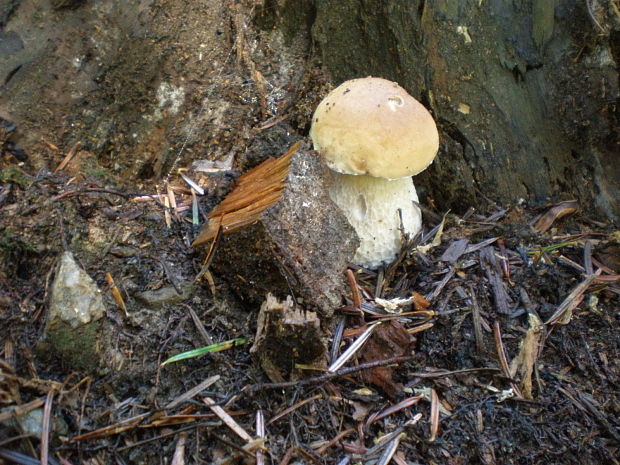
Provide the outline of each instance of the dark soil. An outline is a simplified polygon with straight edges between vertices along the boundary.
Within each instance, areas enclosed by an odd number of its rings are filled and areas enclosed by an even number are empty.
[[[233,169],[213,174],[187,173],[207,191],[200,199],[200,219],[229,192],[238,176],[268,157],[283,154],[297,138],[306,137],[310,113],[331,85],[323,72],[305,61],[307,51],[297,43],[284,46],[279,33],[254,30],[251,5],[231,7],[224,0],[186,9],[186,2],[178,2],[174,11],[132,9],[118,31],[82,28],[105,20],[108,10],[89,17],[85,6],[37,9],[50,50],[49,61],[18,70],[5,85],[0,115],[19,128],[7,136],[29,156],[21,162],[3,140],[0,180],[0,463],[35,463],[45,450],[51,463],[253,463],[262,444],[266,463],[375,463],[389,442],[375,443],[385,435],[402,432],[392,463],[497,464],[586,464],[619,463],[620,431],[620,373],[618,237],[611,224],[598,222],[583,210],[556,221],[543,233],[531,227],[542,210],[525,205],[462,205],[463,214],[446,214],[442,232],[436,233],[444,212],[433,206],[425,210],[425,234],[409,246],[396,264],[386,270],[380,286],[382,298],[409,297],[414,291],[429,298],[433,326],[415,334],[409,357],[391,370],[387,385],[347,369],[368,360],[350,361],[336,377],[312,371],[307,381],[273,386],[245,344],[218,353],[161,366],[167,357],[211,343],[255,335],[257,309],[246,304],[226,285],[226,276],[213,273],[214,287],[202,280],[186,300],[159,305],[139,298],[144,291],[177,288],[193,283],[201,269],[205,253],[190,246],[200,227],[192,225],[191,195],[177,171],[196,159],[221,160],[232,153]],[[56,260],[69,249],[102,290],[108,313],[98,343],[106,349],[99,364],[78,370],[41,343]],[[500,361],[498,335],[509,364],[518,355],[534,314],[546,323],[575,288],[597,270],[601,274],[576,298],[571,318],[544,324],[534,358],[531,399],[523,394],[524,375],[503,372]],[[220,404],[250,436],[257,437],[256,418],[260,411],[267,425],[264,443],[246,444],[204,404],[207,396]],[[45,406],[50,408],[49,443],[25,434],[13,417]],[[345,295],[342,307],[326,328],[344,319],[348,344],[365,324]],[[354,269],[367,308],[371,310],[380,274]],[[75,26],[79,40],[69,41],[51,28],[47,14]],[[451,261],[441,255],[461,238],[481,246]],[[90,56],[93,62],[64,75],[58,56]],[[220,380],[171,408],[168,403],[216,374]],[[369,417],[420,393],[421,400],[371,423]],[[105,277],[111,274],[129,309],[126,316],[115,302]],[[168,226],[164,197],[169,186],[175,193],[178,216],[172,208]],[[432,437],[431,405],[441,405],[436,439]],[[103,43],[114,44],[114,53],[88,40],[92,31]],[[415,329],[421,321],[403,316],[401,327]],[[173,90],[183,84],[184,99],[177,109]],[[14,15],[27,15],[34,4],[26,0]],[[70,151],[74,157],[61,171],[53,172]],[[176,87],[160,86],[162,70]],[[123,37],[121,59],[117,54],[116,32]],[[79,80],[82,97],[69,96]],[[6,101],[24,97],[6,113]],[[182,22],[186,27],[172,30],[167,21]],[[94,66],[96,54],[104,59],[102,67]],[[175,41],[195,48],[174,48]],[[169,97],[156,98],[158,89]]]

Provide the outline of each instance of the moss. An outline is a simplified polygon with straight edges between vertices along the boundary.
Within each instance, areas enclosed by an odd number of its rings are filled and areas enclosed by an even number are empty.
[[[14,254],[35,253],[39,252],[35,245],[21,238],[16,236],[10,228],[6,228],[0,236],[0,252],[8,254]]]
[[[0,182],[5,183],[9,183],[16,184],[25,189],[30,183],[29,177],[18,167],[14,165],[7,168],[0,170]]]
[[[33,260],[39,253],[39,249],[32,243],[20,237],[9,228],[0,231],[0,270],[10,270],[9,275],[12,277],[26,278],[37,268],[32,265]]]
[[[96,178],[108,183],[116,181],[115,177],[109,173],[106,169],[103,168],[99,165],[94,165],[92,166],[86,166],[85,169],[86,174],[90,177]]]
[[[47,353],[48,351],[60,357],[67,366],[73,369],[94,371],[99,365],[98,344],[97,337],[101,330],[102,325],[101,321],[94,322],[75,328],[62,322],[51,324],[45,329],[46,336],[44,341],[37,346],[38,351]]]

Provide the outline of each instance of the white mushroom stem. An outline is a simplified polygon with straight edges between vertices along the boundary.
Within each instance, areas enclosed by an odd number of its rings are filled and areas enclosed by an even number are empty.
[[[402,247],[402,232],[411,237],[421,230],[421,213],[417,205],[418,199],[411,176],[392,180],[362,175],[348,175],[334,172],[332,185],[330,187],[330,197],[338,205],[358,234],[360,241],[360,245],[354,258],[355,263],[368,268],[376,268],[395,259]]]

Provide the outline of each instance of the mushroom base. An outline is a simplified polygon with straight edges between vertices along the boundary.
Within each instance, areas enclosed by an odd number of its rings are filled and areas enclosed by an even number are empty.
[[[395,259],[401,249],[403,234],[413,236],[421,230],[421,211],[415,203],[418,199],[411,177],[392,180],[361,175],[350,175],[334,173],[333,182],[329,189],[330,197],[340,208],[350,223],[355,229],[360,240],[360,245],[355,254],[354,263],[367,268],[376,268]]]

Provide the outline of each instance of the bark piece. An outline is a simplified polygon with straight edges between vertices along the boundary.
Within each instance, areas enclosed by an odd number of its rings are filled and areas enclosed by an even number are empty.
[[[477,8],[470,8],[464,1],[382,0],[291,0],[274,3],[273,13],[283,32],[308,34],[323,64],[336,82],[367,75],[382,76],[395,81],[432,109],[434,117],[440,122],[441,151],[437,162],[416,178],[416,185],[423,185],[442,209],[453,208],[459,211],[470,205],[480,205],[485,197],[505,203],[528,197],[542,200],[562,193],[580,199],[580,204],[588,209],[594,206],[612,219],[620,215],[620,165],[617,161],[618,121],[602,115],[612,114],[618,89],[618,59],[613,44],[620,28],[616,2],[587,0],[510,2],[502,0],[486,0]],[[577,31],[582,34],[593,32],[611,37],[572,55],[564,53],[565,44],[573,41]],[[591,182],[584,182],[585,169]]]
[[[466,252],[467,247],[469,244],[469,239],[457,239],[459,240],[454,240],[444,252],[440,258],[440,261],[449,262],[453,264]]]
[[[250,352],[258,354],[263,369],[273,382],[282,382],[291,376],[295,376],[295,363],[320,367],[325,365],[326,359],[326,346],[322,336],[320,320],[314,312],[306,311],[295,304],[289,295],[283,303],[269,293],[266,300],[262,305],[259,313],[256,338]]]
[[[533,399],[532,376],[536,362],[539,355],[541,337],[543,336],[544,326],[541,320],[534,314],[529,314],[529,327],[525,336],[520,345],[520,350],[518,355],[512,360],[510,368],[513,377],[519,372],[521,380],[520,385],[522,395],[527,399]]]
[[[480,265],[483,268],[492,288],[497,311],[502,314],[510,314],[512,311],[513,302],[511,301],[505,288],[505,285],[501,277],[501,271],[492,247],[485,247],[480,252]]]
[[[342,296],[345,292],[343,274],[358,245],[357,236],[345,217],[329,198],[327,191],[328,176],[327,169],[313,152],[301,148],[295,154],[289,153],[279,159],[268,160],[239,179],[236,189],[210,214],[211,220],[204,233],[199,236],[194,245],[205,244],[215,236],[220,225],[222,233],[211,265],[213,270],[226,278],[237,293],[251,304],[260,304],[268,292],[282,299],[289,295],[302,297],[306,308],[318,311],[321,316],[331,316],[333,309],[341,305]],[[291,157],[288,165],[285,157]]]

